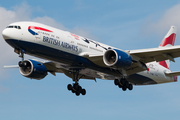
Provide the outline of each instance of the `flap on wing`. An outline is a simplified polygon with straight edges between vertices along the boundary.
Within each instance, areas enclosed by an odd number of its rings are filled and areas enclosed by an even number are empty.
[[[128,51],[131,56],[133,60],[137,61],[141,61],[145,63],[151,62],[153,61],[157,61],[157,62],[169,59],[169,60],[174,61],[174,58],[179,57],[180,57],[180,45],[176,46],[172,46],[164,47],[155,48],[147,49],[134,50]]]
[[[169,77],[178,76],[180,75],[180,71],[176,72],[166,73],[164,74]]]
[[[136,74],[134,73],[140,72],[148,69],[147,68],[147,67],[144,63],[140,62],[133,62],[131,66],[131,67],[126,70],[127,75]]]

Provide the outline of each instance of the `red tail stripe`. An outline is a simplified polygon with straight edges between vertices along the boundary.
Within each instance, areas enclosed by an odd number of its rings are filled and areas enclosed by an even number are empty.
[[[167,64],[166,61],[160,61],[159,64],[163,66],[168,69],[169,69]]]
[[[162,47],[167,45],[168,44],[174,45],[175,40],[176,36],[175,32],[174,34],[173,32],[169,37],[165,38],[161,43],[160,46],[162,46]]]

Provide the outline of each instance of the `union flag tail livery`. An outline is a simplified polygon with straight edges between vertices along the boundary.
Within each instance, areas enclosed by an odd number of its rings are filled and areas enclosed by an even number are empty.
[[[166,35],[162,41],[159,47],[163,47],[174,46],[176,36],[177,28],[175,26],[171,26],[171,28]],[[169,69],[170,64],[170,60],[167,60],[159,62],[159,64],[168,69]]]
[[[174,46],[176,36],[177,28],[175,26],[171,26],[170,30],[168,32],[162,41],[160,45],[160,47],[164,47],[168,45],[173,46]]]
[[[84,37],[73,34],[69,32],[60,30],[46,25],[34,22],[17,22],[9,25],[3,30],[2,34],[4,39],[10,46],[14,48],[14,52],[18,54],[18,56],[22,58],[17,65],[9,66],[5,66],[5,68],[10,68],[15,67],[19,68],[20,74],[27,78],[39,80],[42,79],[48,75],[48,72],[55,76],[57,72],[58,73],[63,73],[67,76],[72,79],[74,83],[67,85],[67,89],[78,96],[81,94],[84,95],[86,94],[86,90],[79,85],[79,79],[90,79],[96,81],[96,78],[100,79],[109,80],[113,80],[115,85],[122,89],[124,91],[133,89],[133,85],[143,85],[158,84],[172,82],[176,82],[177,78],[176,76],[180,75],[180,71],[172,72],[169,68],[170,63],[169,60],[174,61],[174,58],[180,57],[180,45],[174,46],[175,39],[176,35],[176,27],[172,26],[167,34],[161,43],[159,47],[155,48],[144,49],[134,50],[124,50],[120,49],[107,45],[101,43]],[[39,58],[45,59],[45,61],[39,60],[31,60],[33,59],[25,60],[24,57],[25,53]]]

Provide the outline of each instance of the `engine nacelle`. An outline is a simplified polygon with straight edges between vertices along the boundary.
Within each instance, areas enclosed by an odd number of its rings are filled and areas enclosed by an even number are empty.
[[[22,63],[20,60],[19,65],[19,70],[21,74],[22,75],[29,78],[34,79],[35,79],[39,80],[44,78],[47,74],[47,70],[45,66],[41,63],[33,60],[24,60]]]
[[[131,66],[132,62],[132,59],[130,55],[129,55],[125,52],[120,50],[114,49],[109,49],[104,53],[103,60],[105,64],[106,65],[110,67],[112,67],[117,69],[121,68],[120,69],[122,68],[125,69]]]

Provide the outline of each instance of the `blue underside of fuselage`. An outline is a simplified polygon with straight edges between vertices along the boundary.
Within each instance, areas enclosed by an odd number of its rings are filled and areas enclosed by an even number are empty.
[[[46,59],[58,62],[64,64],[66,64],[70,70],[75,69],[79,69],[84,70],[82,69],[88,68],[92,70],[98,71],[102,73],[108,74],[114,76],[119,76],[119,72],[116,71],[111,69],[99,66],[95,64],[86,58],[69,53],[45,46],[40,44],[29,42],[19,40],[7,39],[6,42],[14,48],[21,49],[25,50],[27,54],[28,54],[45,59]],[[137,74],[133,74],[128,77],[127,80],[135,84],[155,84],[156,82],[151,79],[141,75]],[[90,77],[92,77],[91,75]]]

